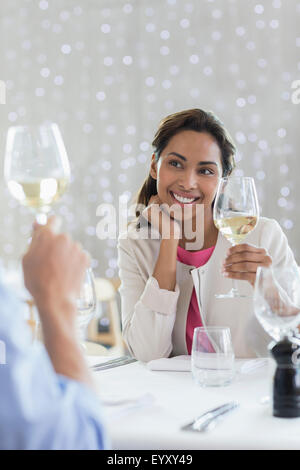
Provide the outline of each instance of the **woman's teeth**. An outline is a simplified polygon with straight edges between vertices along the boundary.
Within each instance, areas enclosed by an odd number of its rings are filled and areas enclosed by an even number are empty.
[[[198,198],[188,198],[180,196],[172,192],[173,197],[179,202],[185,204],[191,203],[195,201]]]

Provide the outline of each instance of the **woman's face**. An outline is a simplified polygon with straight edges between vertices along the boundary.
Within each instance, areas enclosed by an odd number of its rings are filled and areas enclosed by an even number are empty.
[[[157,180],[157,189],[158,195],[162,202],[170,206],[176,204],[178,208],[188,206],[195,206],[203,203],[205,211],[212,210],[212,204],[215,197],[219,179],[222,175],[221,150],[213,137],[209,134],[205,132],[199,132],[187,130],[179,133],[170,139],[169,143],[162,152],[157,163],[153,154],[150,173],[153,178]],[[193,207],[192,211],[195,212]]]

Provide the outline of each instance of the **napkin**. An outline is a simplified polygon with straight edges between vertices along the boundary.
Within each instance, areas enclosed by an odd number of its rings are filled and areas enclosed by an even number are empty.
[[[170,371],[183,371],[181,372],[191,371],[191,356],[187,355],[183,355],[170,358],[163,358],[151,361],[147,363],[147,368],[151,370]],[[236,360],[236,368],[239,373],[244,374],[250,374],[263,367],[268,364],[268,358],[255,358],[257,359],[243,360]]]

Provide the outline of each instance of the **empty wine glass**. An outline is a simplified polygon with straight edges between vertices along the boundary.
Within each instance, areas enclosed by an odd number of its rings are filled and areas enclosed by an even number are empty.
[[[76,302],[77,304],[77,329],[80,341],[82,345],[85,338],[86,329],[93,316],[95,315],[97,306],[97,300],[95,286],[94,277],[92,269],[88,268],[85,273],[81,288],[80,295]]]
[[[35,213],[36,221],[44,225],[47,220],[47,214],[50,210],[52,204],[60,198],[67,188],[70,181],[70,167],[68,158],[63,141],[57,124],[53,123],[46,123],[46,124],[34,126],[13,126],[8,129],[5,154],[4,171],[5,179],[9,190],[12,196],[19,201],[19,203],[30,208]]]
[[[285,267],[287,268],[259,267],[257,270],[254,292],[254,309],[256,317],[266,331],[277,341],[292,334],[295,330],[300,322],[300,276],[299,269],[295,266]]]
[[[283,268],[259,267],[257,271],[254,292],[254,309],[256,317],[264,329],[275,341],[271,342],[268,347],[271,357],[269,364],[270,388],[269,395],[261,398],[260,402],[273,408],[273,415],[287,417],[299,416],[299,405],[293,401],[293,394],[297,388],[299,382],[297,372],[299,365],[300,342],[297,327],[300,322],[300,277],[299,268],[295,265]]]
[[[239,243],[243,242],[248,233],[254,229],[259,219],[259,209],[255,185],[253,178],[247,177],[240,177],[233,176],[221,178],[218,188],[214,205],[213,216],[215,225],[222,234],[225,237],[230,241],[233,246]],[[216,295],[217,298],[224,298],[245,297],[238,292],[236,285],[236,280],[232,280],[233,288],[226,294]]]

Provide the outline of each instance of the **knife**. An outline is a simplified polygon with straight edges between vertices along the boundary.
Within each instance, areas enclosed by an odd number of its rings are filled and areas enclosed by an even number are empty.
[[[107,362],[93,368],[92,370],[95,372],[104,370],[121,366],[129,364],[137,361],[136,359],[129,357],[128,357],[125,359],[113,362],[107,363]]]
[[[129,358],[131,356],[121,356],[114,359],[95,364],[89,367],[92,368],[90,369],[96,368],[107,365],[112,364],[118,362],[120,362]]]
[[[204,413],[195,419],[195,420],[181,428],[182,430],[186,430],[200,432],[204,432],[208,430],[213,428],[216,424],[219,418],[239,407],[239,403],[234,401],[222,405],[216,408],[210,410]]]

